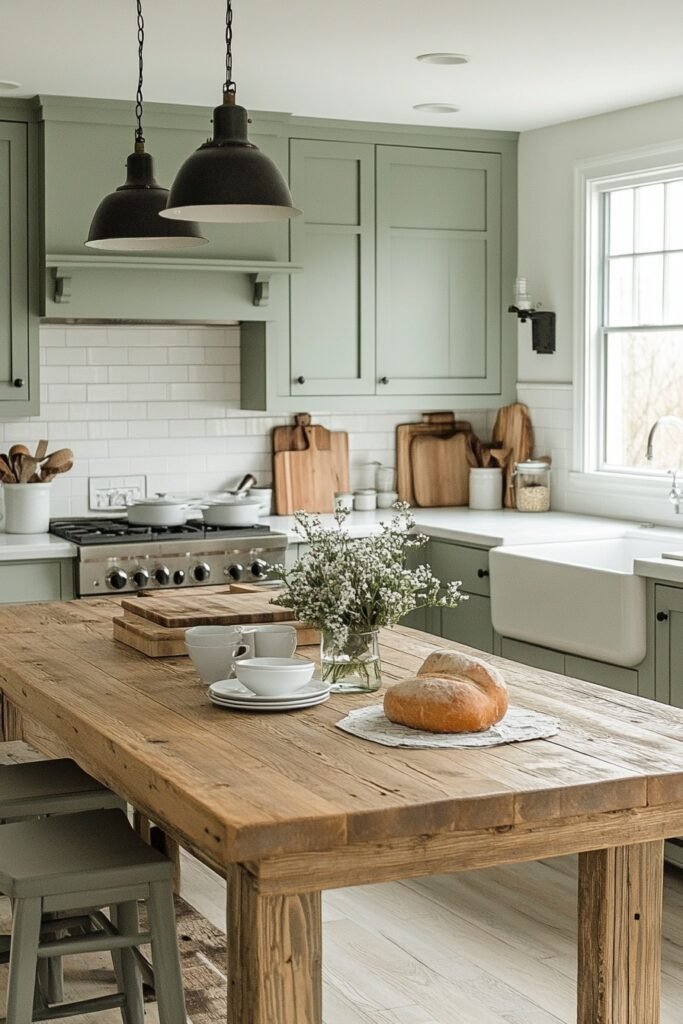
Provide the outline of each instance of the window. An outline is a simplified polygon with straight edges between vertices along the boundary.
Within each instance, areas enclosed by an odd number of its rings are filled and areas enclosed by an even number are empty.
[[[611,473],[652,473],[680,465],[683,435],[674,427],[663,426],[657,435],[653,462],[646,460],[647,438],[651,425],[664,415],[683,417],[683,166],[589,181],[588,193],[587,282],[587,371],[585,468]]]

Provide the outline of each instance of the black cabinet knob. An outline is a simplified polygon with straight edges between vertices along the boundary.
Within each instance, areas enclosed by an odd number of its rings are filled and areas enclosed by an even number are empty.
[[[657,613],[656,617],[658,622],[663,622],[668,620],[668,614],[662,611],[661,611]]]
[[[25,383],[25,382],[24,378],[18,377],[19,378],[15,378],[13,382],[13,386],[17,388],[23,388]]]
[[[303,385],[305,382],[305,378],[302,374],[296,378],[295,382],[300,385]]]
[[[379,378],[379,383],[383,385],[388,385],[390,379],[386,376],[382,376],[384,377]]]
[[[478,568],[477,574],[480,579],[484,578],[489,577],[489,570],[480,568],[479,570]]]

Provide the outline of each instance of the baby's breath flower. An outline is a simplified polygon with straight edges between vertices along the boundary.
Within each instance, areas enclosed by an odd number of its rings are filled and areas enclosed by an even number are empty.
[[[444,588],[426,564],[409,570],[405,563],[409,553],[429,542],[426,536],[412,533],[415,521],[407,503],[396,502],[391,520],[380,524],[380,534],[353,540],[343,528],[348,512],[341,510],[335,513],[335,527],[329,529],[323,526],[319,517],[303,512],[295,513],[296,531],[309,549],[292,568],[275,567],[275,574],[286,586],[271,602],[290,609],[299,620],[326,632],[335,646],[344,647],[350,633],[361,633],[381,627],[394,625],[410,611],[427,606],[455,607],[468,597],[460,593],[461,582],[450,582]]]

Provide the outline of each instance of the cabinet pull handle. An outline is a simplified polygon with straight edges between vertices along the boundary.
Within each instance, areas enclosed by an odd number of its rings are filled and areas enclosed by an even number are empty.
[[[489,570],[487,569],[480,569],[482,568],[478,569],[477,574],[480,579],[487,577],[489,577]]]
[[[657,621],[662,622],[667,621],[669,617],[667,613],[661,611],[656,614]]]
[[[15,378],[13,382],[13,386],[17,388],[23,388],[25,383],[24,378],[18,377],[19,378]]]
[[[305,378],[302,374],[295,379],[295,383],[302,385],[305,383]]]
[[[379,383],[383,385],[388,385],[389,383],[389,378],[386,376],[382,376],[384,377],[379,378]]]

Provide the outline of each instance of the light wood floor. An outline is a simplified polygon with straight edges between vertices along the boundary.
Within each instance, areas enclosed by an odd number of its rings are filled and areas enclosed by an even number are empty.
[[[576,883],[574,857],[420,880],[333,891],[324,896],[324,1024],[575,1024],[575,917]],[[666,875],[662,1024],[680,1024],[683,1001],[683,874],[671,868]],[[217,927],[224,929],[225,888],[216,875],[185,856],[183,896]]]

